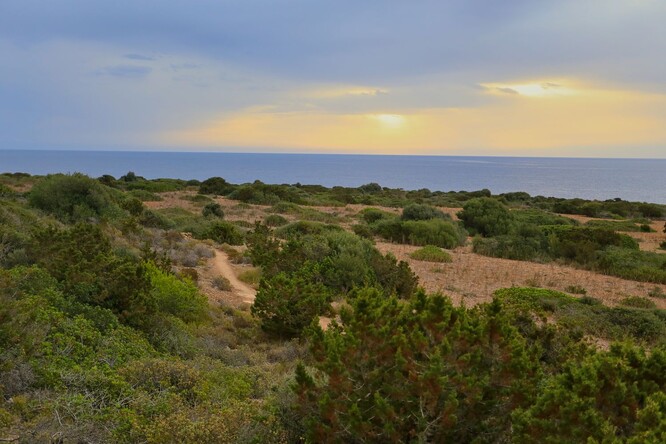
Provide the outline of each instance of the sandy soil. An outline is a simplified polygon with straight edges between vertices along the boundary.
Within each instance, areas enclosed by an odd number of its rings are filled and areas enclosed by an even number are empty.
[[[450,296],[454,302],[469,305],[490,301],[495,290],[514,286],[532,286],[564,291],[569,286],[579,285],[586,289],[588,295],[602,300],[609,305],[615,305],[625,296],[648,296],[648,292],[656,287],[660,287],[666,293],[666,286],[627,280],[553,263],[543,264],[486,257],[472,253],[470,247],[461,247],[450,251],[453,263],[443,264],[412,260],[408,255],[419,247],[381,242],[376,242],[377,248],[384,253],[391,252],[400,260],[405,260],[419,277],[421,285],[430,292],[441,292]],[[666,299],[650,298],[661,308],[666,308]]]
[[[252,304],[256,296],[256,290],[247,284],[239,280],[237,276],[243,266],[238,266],[231,263],[226,253],[218,249],[215,249],[215,256],[208,261],[205,265],[197,268],[200,276],[199,283],[199,287],[203,293],[207,295],[211,303],[222,303],[236,307],[246,307]],[[228,279],[233,289],[229,291],[220,290],[212,284],[212,280],[216,277],[220,275]]]

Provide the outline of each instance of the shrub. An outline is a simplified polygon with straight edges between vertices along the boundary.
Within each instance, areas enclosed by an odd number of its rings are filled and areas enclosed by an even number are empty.
[[[602,303],[599,299],[589,296],[584,296],[580,298],[579,297],[579,302],[588,305],[602,305]]]
[[[220,177],[212,177],[205,180],[200,184],[199,191],[200,194],[205,194],[226,195],[233,191],[234,187],[230,184],[224,179]]]
[[[107,188],[95,180],[79,173],[69,175],[60,174],[48,176],[35,184],[29,195],[29,201],[30,205],[53,215],[60,220],[68,223],[82,221],[107,215],[111,215],[119,209],[114,202]]]
[[[189,267],[185,267],[179,271],[178,276],[182,279],[187,279],[191,281],[196,284],[198,282],[199,276],[199,275],[196,269],[194,268]]]
[[[514,217],[506,206],[494,199],[490,198],[476,198],[469,201],[463,206],[463,210],[458,213],[458,215],[465,227],[473,233],[477,233],[483,236],[494,236],[507,234],[512,231],[514,224]]]
[[[666,284],[666,256],[657,253],[637,250],[629,250],[624,248],[614,247],[610,247],[600,253],[596,266],[601,272],[629,279],[655,283]]]
[[[567,293],[575,294],[579,294],[583,295],[587,294],[587,290],[583,287],[579,285],[571,285],[564,288]]]
[[[140,216],[144,210],[144,207],[142,201],[133,197],[128,199],[123,200],[120,205],[124,209],[133,216]]]
[[[275,234],[280,237],[287,238],[296,237],[306,235],[321,234],[332,231],[343,231],[343,229],[336,225],[324,224],[319,222],[307,221],[297,221],[284,226],[276,230]]]
[[[452,248],[464,244],[466,233],[458,225],[453,222],[440,219],[433,219],[424,221],[410,221],[402,222],[397,220],[393,221],[381,221],[375,227],[375,231],[381,236],[395,242],[408,243],[414,245],[433,245],[444,248]]]
[[[659,287],[655,286],[655,287],[648,291],[648,296],[658,298],[666,298],[666,293],[661,289],[663,288]]]
[[[527,407],[535,391],[537,361],[527,350],[528,346],[496,303],[474,311],[456,307],[440,295],[427,296],[419,291],[405,303],[373,289],[363,289],[353,298],[352,309],[341,312],[342,327],[313,331],[309,338],[315,373],[317,380],[301,364],[296,371],[297,391],[309,434],[308,439],[313,442],[471,442],[483,435],[488,442],[509,442],[510,410],[520,406]]]
[[[353,233],[354,232],[357,236],[368,239],[372,239],[374,235],[372,230],[371,227],[366,224],[356,224],[352,226]]]
[[[180,280],[174,275],[163,271],[158,268],[152,263],[147,263],[147,273],[151,283],[151,289],[150,294],[155,301],[160,312],[164,312],[179,318],[185,322],[198,322],[204,319],[208,307],[207,300],[198,290],[196,286],[192,282]]]
[[[629,296],[624,298],[620,301],[620,305],[636,308],[651,309],[656,308],[656,304],[648,298],[637,296]]]
[[[533,237],[529,237],[513,235],[501,235],[490,238],[483,238],[479,236],[474,237],[473,242],[473,251],[478,254],[494,257],[516,260],[535,260],[543,258],[547,258],[548,254],[544,247],[545,239],[543,235]]]
[[[128,192],[128,194],[144,202],[149,201],[162,201],[163,199],[158,195],[149,191],[141,189],[135,189],[137,190],[132,190]]]
[[[359,213],[359,215],[367,224],[371,224],[384,219],[390,219],[396,217],[392,214],[375,208],[366,208]]]
[[[443,219],[446,218],[451,218],[445,214],[441,211],[429,205],[421,204],[410,204],[404,208],[401,217],[402,220],[408,221],[412,220],[414,221],[427,220],[439,218]]]
[[[210,239],[220,243],[226,243],[230,245],[241,245],[243,242],[243,235],[234,224],[224,221],[217,221],[205,227],[199,232],[192,233],[197,237],[201,239]]]
[[[451,255],[447,252],[435,246],[428,245],[418,250],[417,250],[410,254],[410,258],[417,260],[431,262],[448,263],[452,262]]]
[[[224,213],[220,204],[216,203],[208,203],[203,207],[202,212],[203,217],[211,217],[224,218]]]
[[[268,214],[264,220],[265,224],[270,227],[280,227],[285,225],[289,223],[287,219],[282,216],[278,214],[270,214],[269,216]]]
[[[260,268],[250,268],[243,271],[238,275],[238,279],[243,282],[253,286],[258,285],[261,279],[262,274]]]
[[[305,327],[311,324],[314,319],[329,309],[329,299],[327,289],[320,283],[313,281],[306,271],[290,276],[284,273],[280,273],[270,278],[262,280],[251,311],[261,321],[261,328],[269,334],[280,337],[292,337],[299,336]]]
[[[212,279],[212,283],[213,287],[223,291],[231,291],[233,288],[230,281],[226,277],[222,276],[217,276]]]

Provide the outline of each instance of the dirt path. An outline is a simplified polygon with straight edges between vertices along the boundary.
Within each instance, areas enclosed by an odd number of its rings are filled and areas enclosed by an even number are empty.
[[[221,250],[215,249],[215,256],[213,259],[213,267],[219,274],[228,279],[234,289],[234,293],[235,293],[242,298],[243,302],[249,303],[253,303],[257,292],[251,287],[238,279],[229,261],[227,254]]]

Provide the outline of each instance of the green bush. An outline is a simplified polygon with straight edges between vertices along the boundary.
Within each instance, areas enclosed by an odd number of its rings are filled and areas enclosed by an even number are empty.
[[[567,293],[584,295],[587,294],[587,290],[583,287],[579,285],[571,285],[564,288]]]
[[[225,291],[229,291],[233,290],[233,285],[232,287],[230,280],[223,276],[217,276],[212,279],[212,285],[219,290]]]
[[[495,237],[485,238],[476,235],[473,240],[473,251],[478,254],[494,257],[516,260],[536,260],[548,258],[548,253],[545,246],[545,237],[542,235],[531,237],[526,237],[518,235],[500,235]]]
[[[647,282],[666,284],[666,256],[656,253],[637,250],[632,250],[616,247],[609,247],[601,253],[597,262],[597,266],[599,270],[605,273],[629,279]]]
[[[376,208],[364,208],[359,214],[363,221],[365,221],[368,225],[384,219],[388,219],[395,218],[393,214],[380,210]]]
[[[242,245],[244,237],[240,230],[232,223],[224,221],[217,221],[203,227],[200,231],[193,233],[196,238],[203,239],[210,239],[219,243],[225,243],[231,245]]]
[[[234,188],[233,185],[229,184],[226,180],[220,177],[212,177],[205,180],[200,184],[199,189],[199,193],[203,194],[226,195],[232,192]]]
[[[127,193],[143,202],[150,201],[162,201],[163,199],[158,195],[149,191],[141,189],[132,190]]]
[[[401,219],[405,221],[417,221],[434,219],[438,218],[443,219],[450,219],[450,217],[441,211],[429,205],[423,204],[410,204],[405,207],[402,212]]]
[[[70,175],[59,174],[48,176],[36,183],[29,194],[29,201],[30,205],[53,215],[61,221],[69,223],[99,218],[105,216],[119,215],[119,210],[111,195],[110,190],[95,180],[79,173]]]
[[[247,284],[254,286],[259,284],[262,276],[261,269],[259,268],[249,268],[239,273],[238,278],[241,281]]]
[[[326,232],[337,231],[342,231],[343,229],[336,225],[331,225],[318,222],[308,221],[297,221],[284,226],[276,230],[275,234],[280,237],[285,238],[297,237],[299,236],[317,234],[322,234]]]
[[[146,264],[147,272],[151,285],[150,293],[156,304],[159,312],[167,313],[179,318],[185,322],[201,322],[205,317],[207,311],[208,303],[206,297],[199,292],[196,286],[190,281],[185,281],[178,279],[175,275],[162,271],[151,263]]]
[[[622,299],[619,303],[624,306],[636,308],[648,309],[652,309],[656,308],[656,304],[648,298],[637,296],[629,296]]]
[[[472,442],[482,436],[490,442],[508,442],[510,438],[510,412],[515,408],[528,406],[537,386],[538,373],[536,356],[531,354],[526,343],[497,304],[469,311],[456,307],[440,295],[427,296],[420,291],[405,303],[373,289],[363,289],[351,300],[352,308],[341,313],[342,327],[313,331],[310,337],[313,370],[309,371],[302,365],[297,368],[296,378],[300,409],[305,416],[309,440],[313,442],[333,441],[340,442],[374,441],[377,436],[381,442]]]
[[[410,254],[410,257],[413,259],[422,261],[444,263],[448,263],[452,262],[451,255],[447,252],[438,247],[430,245],[426,245],[426,246],[415,251]]]
[[[278,214],[270,214],[265,217],[264,222],[267,226],[272,227],[278,227],[283,226],[289,223],[287,219],[282,216]]]
[[[477,198],[469,201],[464,205],[458,216],[468,230],[473,234],[477,233],[487,237],[490,236],[504,235],[510,233],[514,227],[514,217],[506,206],[494,199],[490,198]]]
[[[224,218],[224,212],[220,204],[212,202],[214,203],[209,203],[204,206],[202,210],[202,215],[205,217],[211,217]]]
[[[286,338],[299,336],[305,327],[311,324],[312,320],[329,310],[329,297],[327,289],[321,283],[313,282],[306,269],[301,272],[290,276],[280,273],[262,282],[251,310],[253,315],[260,320],[262,329],[272,335]]]
[[[373,231],[380,236],[393,242],[406,243],[413,245],[433,245],[444,248],[454,248],[465,243],[466,234],[462,228],[454,222],[440,219],[434,219],[423,221],[402,221],[395,219],[393,220],[382,220],[372,226]]]

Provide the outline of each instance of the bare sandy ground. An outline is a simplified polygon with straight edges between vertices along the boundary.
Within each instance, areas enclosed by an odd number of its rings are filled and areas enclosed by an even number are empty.
[[[208,298],[211,303],[223,303],[238,308],[245,308],[253,303],[256,296],[256,290],[247,284],[239,280],[237,276],[243,267],[232,264],[224,251],[215,248],[215,256],[206,262],[206,264],[197,268],[200,278],[198,284],[200,289]],[[214,277],[222,276],[229,280],[232,288],[230,291],[224,291],[215,287],[212,282]]]
[[[623,298],[629,296],[648,296],[648,292],[656,287],[661,288],[666,294],[666,285],[651,284],[622,279],[554,263],[541,264],[537,263],[486,257],[472,253],[470,247],[461,247],[450,251],[453,263],[438,264],[410,259],[409,254],[420,247],[380,242],[375,244],[382,253],[392,252],[398,259],[407,261],[412,269],[419,277],[421,285],[429,292],[441,292],[451,297],[455,304],[463,302],[468,306],[490,301],[494,292],[498,289],[516,286],[532,286],[564,291],[570,286],[581,286],[587,290],[587,295],[597,298],[609,305],[615,305]],[[666,308],[666,298],[650,298],[661,308]]]

